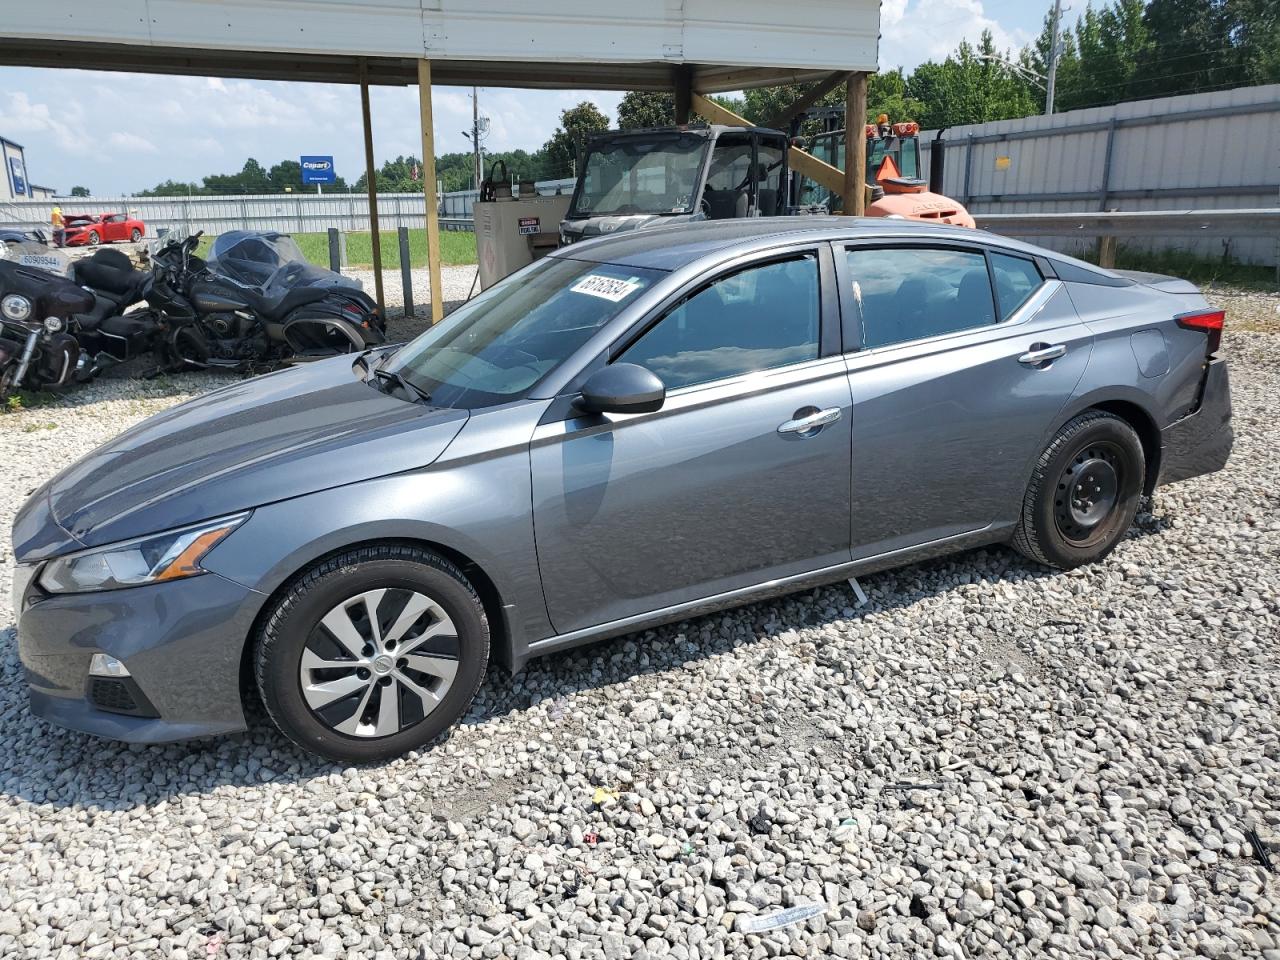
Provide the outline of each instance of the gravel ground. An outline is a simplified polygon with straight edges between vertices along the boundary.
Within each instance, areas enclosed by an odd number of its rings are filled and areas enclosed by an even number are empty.
[[[1230,323],[1255,332],[1230,332],[1238,446],[1225,472],[1165,489],[1108,562],[1065,575],[1033,567],[1007,549],[983,550],[864,578],[865,607],[841,584],[537,661],[517,680],[492,675],[462,725],[445,743],[378,768],[344,769],[301,755],[259,717],[246,735],[166,747],[132,748],[53,729],[28,716],[8,605],[0,606],[0,743],[0,956],[9,957],[675,957],[1244,956],[1280,960],[1280,874],[1262,869],[1248,832],[1280,863],[1280,488],[1280,296],[1225,293]],[[221,381],[197,374],[141,383],[107,379],[52,403],[0,418],[0,525],[40,480],[142,417]],[[777,909],[811,905],[815,915],[772,933],[750,932]],[[7,541],[0,552],[0,583],[11,573]]]
[[[442,266],[445,314],[470,298],[472,292],[478,267],[472,266]],[[405,318],[403,281],[400,270],[382,270],[388,319],[391,325],[388,332],[391,339],[399,339],[400,331],[412,331],[412,319],[406,328],[395,322]],[[431,292],[428,269],[416,268],[411,270],[412,296],[415,316],[426,319],[430,317]],[[348,269],[345,274],[360,280],[370,297],[375,296],[375,275],[373,269]]]

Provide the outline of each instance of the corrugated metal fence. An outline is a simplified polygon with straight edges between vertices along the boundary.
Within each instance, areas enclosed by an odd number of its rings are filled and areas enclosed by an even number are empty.
[[[946,129],[945,193],[963,201],[974,214],[1201,208],[1254,208],[1280,205],[1280,84],[1145,101]],[[1244,262],[1276,264],[1280,239],[1199,239],[1172,237],[1142,241],[1146,246],[1190,249],[1202,256],[1221,257],[1227,242],[1230,255]],[[1063,250],[1078,249],[1091,242],[1069,237],[1052,237],[1036,241]],[[928,155],[935,130],[921,133],[921,149]]]
[[[163,228],[216,234],[235,229],[275,230],[288,233],[320,232],[332,227],[347,231],[367,231],[369,227],[368,199],[365,193],[338,193],[322,194],[298,193],[275,195],[163,197],[99,197],[53,201],[17,200],[0,202],[0,225],[48,229],[52,207],[60,204],[64,215],[130,211],[145,222],[150,236]],[[425,199],[423,193],[401,194],[379,193],[377,202],[381,229],[425,228]],[[477,191],[460,191],[441,194],[440,216],[449,218],[470,217]],[[571,179],[538,182],[538,193],[547,195],[571,191],[575,182]]]

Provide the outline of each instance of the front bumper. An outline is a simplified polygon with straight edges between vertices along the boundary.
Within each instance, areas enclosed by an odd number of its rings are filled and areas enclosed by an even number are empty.
[[[1230,455],[1234,439],[1229,381],[1226,360],[1218,358],[1208,362],[1199,404],[1194,412],[1171,424],[1161,432],[1161,461],[1157,485],[1167,484],[1217,471],[1224,467]]]
[[[27,588],[25,598],[17,598],[19,655],[25,669],[32,712],[52,723],[87,733],[131,742],[157,743],[244,730],[240,659],[263,596],[211,572],[197,577],[106,592],[42,596],[34,585]],[[139,716],[103,709],[90,695],[89,660],[99,651],[124,661],[141,695]]]

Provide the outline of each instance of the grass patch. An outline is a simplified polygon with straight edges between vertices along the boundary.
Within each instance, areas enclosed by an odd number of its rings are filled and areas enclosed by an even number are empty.
[[[1118,244],[1116,254],[1116,268],[1143,271],[1176,277],[1200,284],[1223,284],[1270,291],[1278,289],[1275,267],[1242,263],[1230,258],[1206,258],[1178,249],[1146,250]],[[1096,264],[1097,260],[1096,246],[1084,250],[1083,259]]]
[[[460,231],[442,231],[440,235],[441,262],[446,265],[466,265],[478,263],[475,233]],[[325,267],[329,266],[328,235],[324,232],[291,234],[309,262]],[[373,261],[371,232],[352,232],[347,234],[348,265],[352,267],[370,267]],[[381,250],[384,269],[396,269],[400,267],[399,244],[397,231],[380,231]],[[411,267],[427,267],[427,247],[425,230],[411,229],[409,233],[409,253]],[[197,251],[199,256],[207,258],[213,237],[204,236]]]

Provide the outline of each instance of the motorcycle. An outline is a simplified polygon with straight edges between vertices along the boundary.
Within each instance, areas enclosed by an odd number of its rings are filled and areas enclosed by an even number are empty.
[[[148,322],[115,315],[119,301],[103,299],[79,285],[65,253],[30,242],[12,243],[0,258],[0,400],[17,388],[58,389],[91,378],[104,367],[125,358],[155,337],[156,329]]]
[[[167,329],[158,346],[169,364],[179,367],[246,369],[286,362],[298,362],[368,349],[384,342],[383,324],[371,299],[345,278],[309,264],[290,237],[277,234],[254,234],[238,230],[218,238],[208,262],[195,254],[202,234],[166,237],[151,254],[152,282],[145,299],[162,316]]]

